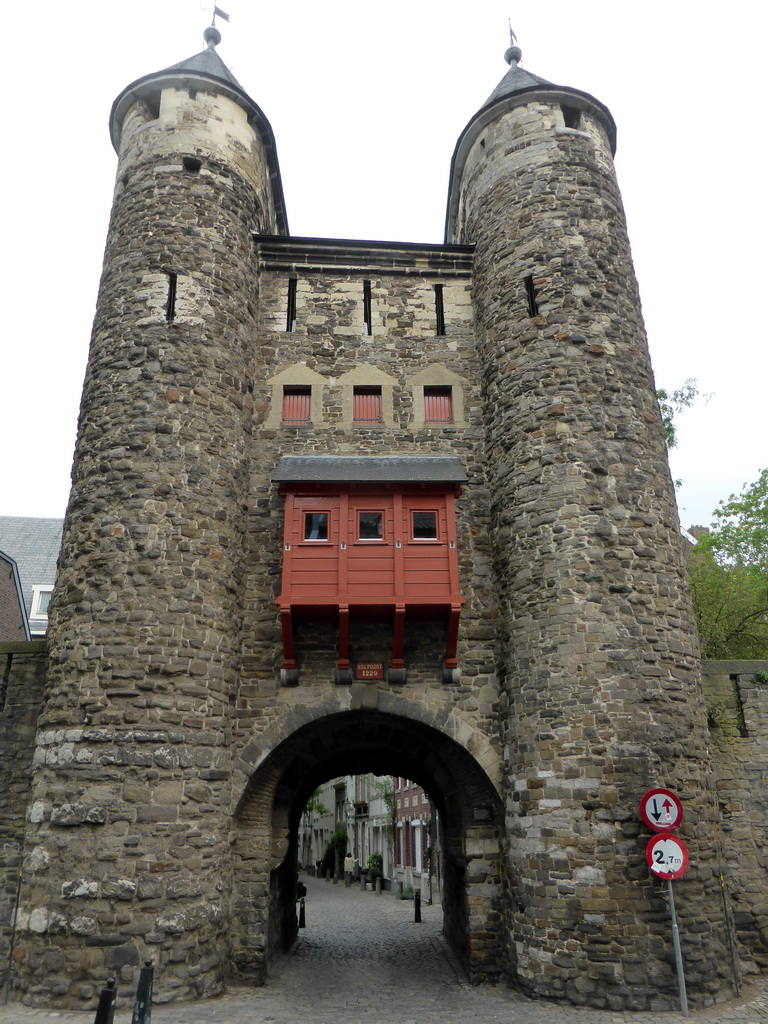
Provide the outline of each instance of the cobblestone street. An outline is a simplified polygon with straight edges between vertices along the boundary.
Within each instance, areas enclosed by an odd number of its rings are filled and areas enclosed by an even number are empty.
[[[442,913],[439,907],[422,905],[422,924],[413,921],[413,904],[382,895],[308,878],[307,923],[293,952],[273,971],[268,985],[260,989],[235,988],[218,1000],[153,1006],[152,1024],[338,1024],[342,1022],[374,1021],[383,1024],[605,1024],[676,1024],[686,1019],[678,1012],[641,1013],[583,1010],[528,999],[504,987],[471,987],[440,934]],[[768,983],[743,989],[744,1000],[692,1013],[690,1019],[700,1024],[763,1024],[768,1021]],[[11,1003],[0,1007],[0,1024],[55,1020],[67,1024],[92,1024],[94,1011],[88,1013],[29,1009]],[[132,1012],[127,1004],[116,1009],[115,1024],[128,1024]]]

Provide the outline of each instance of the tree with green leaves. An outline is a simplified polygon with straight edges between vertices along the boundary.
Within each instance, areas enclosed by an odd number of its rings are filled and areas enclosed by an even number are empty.
[[[693,378],[688,378],[681,387],[671,391],[664,389],[658,389],[655,394],[658,400],[667,448],[671,450],[677,446],[677,428],[675,419],[684,409],[689,408],[700,394],[697,380]]]
[[[386,778],[380,779],[374,778],[372,781],[374,793],[383,800],[387,809],[387,814],[389,826],[387,836],[390,856],[392,858],[396,844],[396,833],[397,829],[396,812],[396,800],[392,778]]]
[[[715,524],[699,537],[689,559],[689,576],[703,657],[717,659],[768,659],[768,470],[762,470],[757,481],[745,487],[741,494],[722,501],[714,514]]]

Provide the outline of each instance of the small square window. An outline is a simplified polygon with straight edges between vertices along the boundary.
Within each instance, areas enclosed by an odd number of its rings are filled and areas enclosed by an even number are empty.
[[[363,540],[381,540],[383,536],[383,516],[382,512],[377,512],[367,511],[358,513],[358,539]]]
[[[304,515],[304,541],[328,541],[328,512],[306,512]]]
[[[437,540],[437,515],[435,511],[412,511],[412,536],[414,540]]]
[[[294,423],[310,423],[311,407],[311,388],[307,386],[285,386],[283,390],[283,401],[282,422],[287,424]]]
[[[453,423],[452,387],[424,386],[424,423],[439,423],[448,424]]]
[[[358,423],[382,423],[382,393],[380,387],[354,387],[353,394],[353,422]]]

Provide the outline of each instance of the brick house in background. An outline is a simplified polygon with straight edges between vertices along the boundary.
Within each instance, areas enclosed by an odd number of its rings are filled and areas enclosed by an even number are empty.
[[[440,824],[436,808],[426,791],[419,785],[403,777],[393,777],[395,801],[395,824],[394,879],[405,887],[410,886],[421,891],[423,900],[436,900],[440,897],[442,873],[441,865],[442,847],[440,840]]]
[[[20,641],[29,640],[30,636],[20,579],[17,566],[14,559],[0,550],[0,641]]]

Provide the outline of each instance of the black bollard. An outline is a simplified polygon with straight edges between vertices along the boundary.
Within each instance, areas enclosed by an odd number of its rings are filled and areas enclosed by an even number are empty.
[[[150,1024],[153,981],[153,969],[152,960],[146,959],[144,967],[141,968],[132,1017],[131,1024]]]
[[[102,989],[94,1020],[94,1024],[112,1024],[114,1014],[117,991],[114,978],[109,978],[106,983],[106,987]]]
[[[420,889],[415,889],[414,894],[414,923],[421,923],[421,893]]]
[[[300,900],[299,919],[298,928],[306,928],[305,901],[304,896]]]

